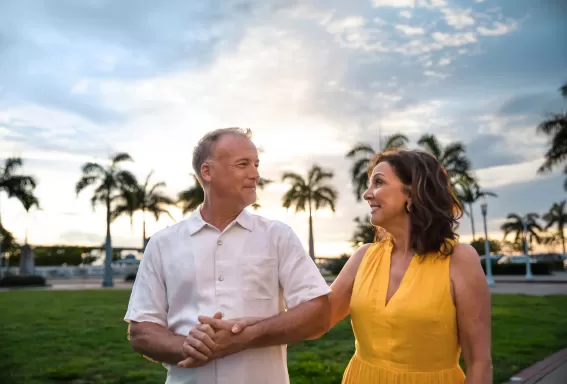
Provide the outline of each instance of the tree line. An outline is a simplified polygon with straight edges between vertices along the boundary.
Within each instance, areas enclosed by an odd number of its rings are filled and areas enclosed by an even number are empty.
[[[108,164],[89,162],[82,165],[80,178],[74,186],[77,196],[87,189],[92,189],[91,202],[93,209],[98,205],[104,206],[106,216],[106,235],[105,244],[107,260],[112,261],[111,223],[120,216],[128,215],[132,223],[134,213],[142,212],[142,248],[147,243],[146,215],[150,214],[157,221],[163,214],[173,218],[169,210],[173,206],[179,207],[184,215],[196,209],[204,198],[204,193],[194,174],[192,185],[172,198],[163,191],[167,184],[162,181],[152,181],[153,171],[141,182],[123,165],[134,160],[128,153],[118,153],[110,157]],[[282,197],[282,206],[288,209],[293,208],[295,212],[304,211],[308,214],[309,246],[309,256],[315,257],[313,229],[313,215],[320,209],[328,208],[334,212],[339,193],[331,182],[335,172],[314,163],[305,175],[292,172],[284,172],[280,180],[289,184],[289,188]],[[449,175],[455,192],[471,222],[473,242],[477,242],[473,207],[482,197],[497,197],[495,193],[482,189],[474,172],[464,144],[458,141],[442,145],[434,134],[424,134],[417,141],[417,146],[434,155],[441,163]],[[520,249],[525,224],[529,240],[542,244],[556,245],[561,243],[565,254],[564,226],[567,221],[566,200],[552,204],[548,212],[541,215],[531,212],[524,216],[512,213],[507,216],[507,220],[501,227],[505,239],[511,234],[515,236],[511,246],[513,250]],[[36,178],[22,172],[23,159],[16,157],[6,159],[0,169],[0,192],[5,192],[9,198],[19,200],[27,213],[33,208],[41,209],[39,200],[34,193],[37,183]],[[368,183],[367,171],[370,160],[377,152],[392,148],[406,148],[409,144],[409,138],[400,132],[386,138],[381,148],[375,149],[367,143],[357,143],[345,156],[353,162],[350,172],[354,196],[360,202]],[[536,127],[536,132],[549,138],[548,148],[544,156],[544,162],[536,173],[543,174],[565,164],[567,159],[567,112],[553,113]],[[351,241],[354,246],[374,240],[374,229],[369,223],[369,216],[354,218],[355,228]],[[17,247],[14,237],[2,224],[0,211],[0,250],[8,251]],[[273,181],[261,178],[259,184],[261,189]],[[561,93],[567,101],[567,83],[560,88]],[[555,226],[558,232],[546,236],[546,231]],[[258,209],[260,205],[256,202],[252,208]],[[567,178],[563,186],[567,191]],[[567,175],[567,165],[563,171]],[[25,242],[27,245],[27,229]]]

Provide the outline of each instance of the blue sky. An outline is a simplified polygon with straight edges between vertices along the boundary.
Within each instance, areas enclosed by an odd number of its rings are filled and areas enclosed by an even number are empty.
[[[500,195],[490,203],[489,230],[499,237],[498,229],[507,213],[542,212],[564,197],[562,174],[535,175],[547,142],[534,129],[547,113],[566,109],[557,89],[567,81],[567,48],[561,36],[566,36],[565,9],[559,0],[456,1],[434,0],[304,1],[146,2],[76,1],[4,2],[0,5],[0,157],[23,156],[26,171],[39,179],[38,195],[44,209],[27,216],[17,202],[0,197],[3,221],[21,240],[28,224],[31,242],[39,244],[68,243],[92,244],[104,241],[103,210],[91,211],[88,194],[75,197],[74,188],[83,161],[102,160],[117,151],[128,151],[136,161],[130,167],[142,180],[153,168],[155,181],[164,180],[171,196],[191,184],[190,152],[198,138],[207,130],[223,126],[245,126],[253,129],[257,143],[263,148],[262,167],[265,176],[279,181],[282,170],[305,171],[313,162],[336,170],[334,182],[341,193],[336,214],[321,212],[315,220],[316,251],[323,256],[347,250],[353,228],[352,219],[367,212],[365,204],[356,202],[349,186],[349,162],[343,155],[358,141],[379,144],[378,133],[404,132],[414,143],[422,133],[434,133],[442,142],[463,141],[483,187]],[[280,201],[286,186],[276,182],[261,194],[262,214],[289,222],[306,243],[307,218],[282,211]],[[128,218],[118,220],[112,227],[116,245],[137,245],[142,237],[139,216],[131,228]],[[164,217],[157,223],[149,222],[150,233],[173,223]],[[470,233],[469,219],[463,218],[460,232],[465,240]],[[477,223],[481,215],[476,206]]]

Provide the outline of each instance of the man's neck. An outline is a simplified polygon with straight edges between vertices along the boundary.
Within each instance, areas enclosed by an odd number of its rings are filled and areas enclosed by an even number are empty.
[[[236,219],[243,209],[242,207],[237,207],[232,204],[228,204],[218,201],[213,202],[208,198],[206,196],[200,211],[203,220],[216,228],[222,232],[230,223]]]

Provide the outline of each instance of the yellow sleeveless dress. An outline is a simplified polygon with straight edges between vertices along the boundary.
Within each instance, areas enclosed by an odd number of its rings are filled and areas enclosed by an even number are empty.
[[[369,247],[362,261],[356,276],[353,289],[350,308],[356,351],[344,373],[343,384],[464,384],[465,376],[459,365],[461,349],[458,343],[456,316],[456,309],[451,298],[449,269],[450,257],[440,258],[430,255],[424,258],[414,256],[398,289],[386,305],[386,296],[388,287],[392,247],[392,240],[384,240]]]

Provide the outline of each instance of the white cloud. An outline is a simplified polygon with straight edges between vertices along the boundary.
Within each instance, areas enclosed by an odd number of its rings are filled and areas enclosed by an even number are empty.
[[[443,57],[445,58],[440,59],[438,63],[438,65],[443,66],[449,65],[452,61],[451,58]]]
[[[425,31],[422,27],[417,27],[406,25],[396,25],[395,29],[396,28],[399,32],[400,31],[409,36],[422,35],[426,32]]]
[[[384,7],[414,7],[416,4],[416,0],[372,0],[372,3],[375,8]]]
[[[403,18],[410,19],[412,17],[412,13],[408,10],[402,10],[404,11],[400,11],[399,15],[401,15],[399,16]]]
[[[475,34],[471,32],[459,33],[451,34],[439,32],[433,32],[432,36],[434,40],[446,46],[451,46],[456,47],[475,43],[477,40]]]
[[[479,179],[479,183],[485,188],[487,189],[531,181],[533,180],[537,170],[541,165],[544,159],[538,158],[538,159],[516,164],[499,166],[475,170],[475,172]]]
[[[488,28],[483,26],[478,27],[477,30],[478,33],[483,36],[499,36],[507,34],[517,29],[518,25],[517,21],[511,21],[507,23],[497,22],[493,24],[492,28]]]
[[[443,79],[447,77],[448,77],[448,75],[433,71],[427,70],[429,71],[424,71],[424,75],[431,77]]]
[[[457,29],[463,29],[471,26],[475,24],[475,20],[472,16],[472,9],[457,9],[445,8],[441,10],[447,23],[447,24]]]

